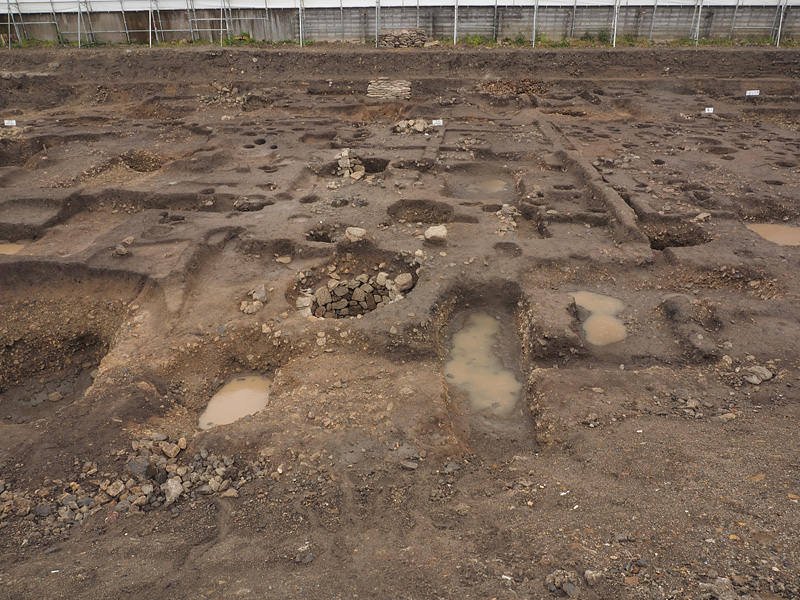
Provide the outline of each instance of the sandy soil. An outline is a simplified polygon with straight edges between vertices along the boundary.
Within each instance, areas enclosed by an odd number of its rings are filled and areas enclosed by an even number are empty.
[[[17,253],[0,255],[0,598],[647,598],[788,599],[800,597],[800,451],[798,447],[798,247],[773,243],[746,227],[758,222],[800,227],[800,51],[755,49],[483,50],[384,51],[320,45],[307,49],[44,49],[1,52],[0,115],[17,123],[0,129],[0,242],[22,244]],[[519,404],[506,416],[472,409],[468,395],[444,374],[453,335],[476,310],[497,317],[502,334],[487,346],[523,386]],[[273,381],[268,407],[235,423],[200,431],[197,420],[216,389],[239,376],[253,373]],[[583,326],[590,314],[573,300],[581,290],[618,298],[627,338],[607,345],[590,344]]]

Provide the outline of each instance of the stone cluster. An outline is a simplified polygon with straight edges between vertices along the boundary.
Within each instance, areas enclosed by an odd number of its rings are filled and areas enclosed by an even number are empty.
[[[367,97],[386,99],[410,99],[411,95],[411,82],[406,80],[397,80],[386,78],[377,78],[379,79],[369,81],[367,91]]]
[[[343,280],[331,277],[324,286],[319,287],[305,302],[310,302],[311,311],[314,316],[324,318],[341,318],[360,315],[402,298],[404,293],[411,289],[415,285],[411,273],[401,273],[394,279],[390,279],[388,273],[380,272],[375,276],[371,277],[366,274],[360,275],[351,280]]]
[[[379,33],[378,40],[378,47],[381,48],[422,47],[423,47],[428,39],[426,32],[423,28],[410,28],[412,29],[390,30],[383,30]]]
[[[393,133],[399,133],[403,134],[414,133],[424,133],[429,130],[430,126],[424,119],[410,119],[406,120],[401,120],[395,124],[392,130]]]
[[[247,294],[252,298],[252,301],[243,300],[240,305],[240,311],[246,314],[254,314],[262,308],[267,301],[267,292],[264,284],[261,284]]]
[[[110,518],[131,512],[155,510],[160,507],[168,507],[182,500],[195,498],[199,495],[217,495],[230,498],[239,497],[238,488],[246,482],[269,474],[269,468],[264,460],[247,464],[240,469],[231,457],[210,455],[205,449],[192,456],[184,456],[188,441],[184,438],[170,439],[162,433],[154,433],[151,437],[131,441],[131,451],[117,451],[115,458],[126,462],[126,467],[121,472],[103,472],[93,461],[75,462],[76,472],[66,480],[52,480],[39,490],[29,491],[13,491],[5,481],[0,480],[0,523],[9,518],[16,517],[35,521],[40,532],[45,535],[63,535],[71,527],[85,521],[103,508],[111,508]]]
[[[366,170],[360,158],[350,152],[350,148],[344,148],[334,157],[337,161],[337,166],[331,173],[344,178],[348,177],[355,180],[359,180],[366,174]]]

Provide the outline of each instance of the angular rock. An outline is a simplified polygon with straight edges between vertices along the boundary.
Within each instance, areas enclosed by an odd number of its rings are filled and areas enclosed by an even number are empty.
[[[125,484],[120,480],[116,480],[108,486],[109,487],[105,490],[108,495],[113,498],[119,496],[125,489]]]
[[[746,369],[749,374],[744,376],[744,380],[754,385],[758,385],[764,381],[767,381],[773,378],[773,373],[763,366],[753,366]]]
[[[345,231],[345,235],[349,241],[354,243],[359,241],[363,239],[366,235],[366,230],[362,228],[358,227],[348,227]]]
[[[318,305],[323,306],[330,303],[332,300],[331,294],[327,287],[321,287],[315,291],[315,298]]]
[[[403,292],[408,290],[413,287],[413,276],[409,273],[401,273],[395,280],[395,287],[398,292]]]
[[[266,302],[267,298],[267,294],[265,284],[261,284],[250,292],[251,297],[255,300],[262,302]]]
[[[165,494],[165,504],[168,505],[174,503],[180,496],[183,492],[183,487],[179,477],[174,477],[167,480],[167,482],[162,486]]]
[[[443,225],[436,225],[430,227],[425,231],[424,236],[427,241],[433,244],[442,244],[446,243],[447,237],[447,228]]]
[[[177,444],[173,444],[166,442],[161,442],[160,447],[161,451],[169,458],[173,458],[177,457],[180,452],[181,448]]]

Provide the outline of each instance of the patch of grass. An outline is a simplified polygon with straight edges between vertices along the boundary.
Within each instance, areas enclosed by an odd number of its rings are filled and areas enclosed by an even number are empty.
[[[496,45],[494,39],[488,36],[470,36],[462,38],[460,41],[464,44],[471,47],[488,46],[492,46]]]
[[[12,40],[12,46],[18,48],[28,48],[51,47],[55,47],[59,45],[60,41],[41,40],[33,38],[25,38],[20,41],[14,42]],[[66,41],[64,41],[60,43],[66,43]]]
[[[608,30],[605,29],[598,32],[597,39],[599,43],[604,44],[609,44],[612,40],[611,35]]]
[[[649,44],[648,40],[637,38],[634,34],[630,33],[618,40],[618,45],[625,46],[632,46],[647,45]]]

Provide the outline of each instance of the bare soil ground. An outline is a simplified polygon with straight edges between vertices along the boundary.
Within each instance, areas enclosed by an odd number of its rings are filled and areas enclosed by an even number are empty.
[[[800,248],[768,242],[745,226],[757,222],[800,226],[800,51],[753,49],[375,51],[320,45],[310,49],[42,49],[1,52],[0,115],[17,123],[0,129],[0,241],[22,243],[19,253],[0,256],[0,598],[650,598],[787,599],[800,597],[800,455],[798,427]],[[475,309],[491,313],[504,323],[503,360],[525,386],[512,419],[487,419],[442,375],[453,331]],[[273,381],[268,408],[232,424],[199,431],[198,416],[216,389],[240,374],[263,374]],[[585,289],[621,299],[628,338],[603,347],[587,343],[573,293]],[[411,289],[340,308],[320,307],[308,292],[384,273],[391,281],[409,273]],[[411,98],[368,95],[377,77],[410,82]],[[427,242],[423,233],[434,224],[447,227],[445,243]]]

